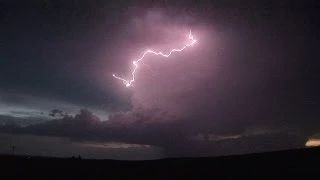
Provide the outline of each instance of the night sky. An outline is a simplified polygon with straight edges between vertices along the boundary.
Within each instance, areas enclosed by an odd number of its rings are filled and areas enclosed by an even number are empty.
[[[136,159],[152,159],[171,157],[215,156],[269,151],[294,148],[302,148],[311,145],[320,145],[320,107],[319,40],[320,24],[318,20],[320,5],[317,1],[261,1],[257,2],[241,1],[148,1],[139,0],[97,1],[62,0],[24,1],[0,1],[0,154],[11,153],[11,146],[16,146],[16,154],[66,157],[80,155],[86,158]],[[112,77],[114,73],[129,78],[132,68],[132,60],[137,59],[147,48],[167,52],[172,48],[181,47],[187,42],[185,36],[191,30],[198,43],[182,52],[174,54],[167,59],[157,56],[148,56],[138,70],[133,87],[128,88],[120,81]]]

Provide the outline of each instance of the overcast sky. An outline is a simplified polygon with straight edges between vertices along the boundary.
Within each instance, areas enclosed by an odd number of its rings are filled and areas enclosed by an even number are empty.
[[[315,1],[292,2],[288,1],[260,1],[247,3],[243,1],[161,1],[157,2],[120,0],[111,2],[103,1],[49,0],[37,1],[4,1],[0,3],[0,147],[0,153],[11,153],[10,146],[17,146],[16,153],[49,156],[68,156],[81,154],[87,158],[148,159],[167,157],[227,155],[304,147],[310,137],[317,141],[316,134],[320,132],[319,110],[320,106],[319,99],[320,86],[319,73],[319,24],[318,17],[319,3]],[[188,41],[186,36],[190,31],[198,42],[193,46],[166,58],[159,56],[147,56],[137,70],[136,79],[132,87],[126,88],[122,82],[112,77],[114,73],[122,77],[130,78],[133,66],[132,61],[140,57],[146,49],[168,52],[173,48],[183,47]],[[39,149],[41,145],[49,148],[47,150]],[[114,153],[116,147],[120,154]]]

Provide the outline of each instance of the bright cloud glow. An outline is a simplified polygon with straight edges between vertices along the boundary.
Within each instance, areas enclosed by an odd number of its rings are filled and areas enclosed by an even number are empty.
[[[133,69],[131,79],[126,79],[118,76],[114,74],[113,73],[113,77],[117,79],[122,81],[125,85],[126,87],[130,87],[135,80],[135,74],[139,66],[140,62],[143,63],[143,59],[144,59],[146,55],[150,54],[157,55],[157,56],[160,55],[167,58],[174,52],[180,52],[193,45],[197,42],[196,38],[195,40],[190,30],[188,37],[188,38],[190,42],[186,44],[181,48],[179,49],[172,49],[166,54],[162,52],[157,52],[149,49],[145,51],[141,57],[141,58],[138,59],[133,61],[134,68]]]

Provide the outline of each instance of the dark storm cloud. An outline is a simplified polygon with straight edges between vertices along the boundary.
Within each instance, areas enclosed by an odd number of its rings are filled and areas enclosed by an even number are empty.
[[[140,76],[134,88],[132,101],[133,109],[127,112],[117,114],[109,120],[130,125],[136,123],[141,124],[142,119],[148,119],[147,123],[156,121],[163,122],[177,121],[179,125],[170,124],[175,131],[174,137],[179,137],[176,143],[184,147],[185,132],[191,133],[198,132],[209,134],[213,133],[222,136],[231,134],[240,135],[249,129],[262,126],[273,127],[267,130],[272,134],[274,128],[280,128],[283,132],[269,137],[268,132],[264,135],[267,141],[274,141],[264,149],[284,147],[289,144],[293,144],[297,147],[301,147],[309,133],[320,125],[315,118],[320,115],[315,109],[319,107],[319,97],[312,87],[319,90],[319,84],[314,80],[319,78],[315,69],[309,69],[312,63],[318,64],[314,55],[316,54],[313,36],[317,36],[312,19],[313,14],[303,15],[294,12],[299,11],[304,11],[303,7],[293,5],[287,12],[281,6],[269,9],[251,8],[247,11],[235,10],[226,11],[229,18],[226,24],[220,24],[216,27],[205,25],[192,26],[195,36],[199,35],[199,43],[194,48],[170,62],[166,61],[166,66],[152,62],[148,63],[151,67],[155,67],[158,73],[150,78],[148,73]],[[162,28],[161,19],[170,22],[170,18],[164,12],[157,13],[156,19],[160,19],[160,24],[143,16],[134,20],[140,23],[138,27],[149,27],[155,24]],[[247,141],[244,146],[254,148],[254,142],[259,143],[258,139],[265,139],[260,135],[256,138],[242,138],[236,142]],[[150,32],[137,37],[143,40],[145,36],[155,37],[154,33]],[[298,131],[298,135],[290,135],[290,131]],[[165,143],[166,148],[170,150],[170,145]],[[278,135],[282,142],[276,141]],[[159,131],[169,132],[165,128]],[[150,17],[147,10],[145,16]],[[166,133],[159,137],[165,138]],[[142,31],[148,32],[148,28]],[[159,119],[158,114],[162,114]],[[296,143],[290,143],[296,140]],[[313,55],[309,54],[310,50]],[[301,125],[301,121],[305,122]]]
[[[317,114],[313,109],[320,105],[310,102],[311,98],[316,98],[313,102],[317,101],[318,97],[313,90],[306,88],[307,84],[317,83],[309,79],[316,78],[316,71],[307,72],[301,64],[306,59],[317,62],[310,58],[307,48],[314,52],[314,47],[310,46],[313,41],[312,35],[306,35],[306,25],[309,32],[316,36],[316,32],[311,30],[314,25],[307,17],[296,14],[293,10],[303,10],[295,6],[289,11],[285,11],[280,7],[269,9],[250,8],[246,11],[235,10],[233,14],[228,11],[226,16],[231,17],[226,21],[231,24],[219,24],[217,28],[213,25],[196,25],[192,26],[195,36],[199,35],[199,44],[184,54],[176,55],[179,57],[166,61],[166,65],[154,63],[159,61],[147,62],[152,67],[156,67],[157,74],[149,78],[151,73],[147,72],[139,76],[133,91],[132,103],[133,107],[132,112],[124,113],[124,117],[119,119],[135,119],[127,116],[142,108],[146,112],[152,112],[154,108],[178,119],[191,118],[197,119],[194,126],[198,126],[204,129],[213,129],[217,131],[240,131],[249,126],[264,124],[279,126],[298,126],[301,119],[310,113]],[[160,28],[165,25],[160,22],[172,22],[167,13],[157,9],[155,14],[145,11],[145,15],[133,20],[139,22],[138,29],[144,27],[143,32],[151,32],[136,36],[143,40],[147,37],[156,37],[148,27],[155,25]],[[188,23],[182,23],[177,26],[184,27]],[[309,62],[305,62],[303,66],[308,66]],[[309,118],[310,123],[316,121]],[[252,18],[250,13],[255,14]],[[155,19],[160,19],[158,23]]]
[[[54,118],[60,118],[66,116],[74,116],[80,109],[85,108],[89,109],[97,115],[103,121],[108,119],[109,113],[110,111],[115,110],[110,108],[112,106],[100,106],[99,104],[90,106],[81,104],[73,104],[67,101],[63,101],[46,97],[32,96],[24,94],[14,93],[6,93],[2,92],[0,96],[0,115],[4,115],[8,116],[33,119],[31,118],[39,118],[51,120]]]
[[[106,104],[111,107],[121,107],[127,103],[117,100],[108,86],[101,87],[94,79],[98,79],[94,73],[100,68],[93,63],[97,60],[96,54],[98,54],[102,44],[97,41],[96,32],[100,30],[97,22],[89,21],[97,16],[97,11],[90,11],[96,6],[84,3],[80,4],[72,9],[73,5],[77,5],[75,1],[69,3],[53,2],[40,1],[27,3],[23,3],[16,1],[4,2],[1,7],[5,10],[4,15],[0,22],[2,27],[0,31],[1,41],[3,45],[0,49],[1,58],[0,77],[0,86],[2,91],[46,97],[68,101],[75,104],[100,105]],[[112,23],[112,19],[102,18],[101,21]],[[14,100],[13,97],[5,97],[9,100]],[[89,25],[92,29],[87,31]]]
[[[63,117],[68,116],[68,113],[64,113],[62,110],[56,109],[55,109],[51,110],[51,112],[49,114],[49,116],[56,117]]]
[[[10,125],[21,126],[23,127],[35,124],[38,124],[51,120],[50,118],[42,117],[34,117],[33,114],[26,114],[30,117],[15,117],[8,115],[0,115],[0,124],[3,126]],[[25,115],[25,113],[22,114]],[[20,116],[20,113],[19,114]]]
[[[148,117],[145,112],[142,114],[128,114],[123,121],[116,115],[108,121],[102,122],[93,114],[86,110],[82,110],[79,114],[74,117],[67,117],[22,128],[15,126],[1,126],[0,133],[27,134],[31,134],[41,136],[49,136],[68,137],[80,142],[84,140],[98,142],[116,142],[130,144],[142,144],[154,146],[165,150],[166,156],[204,156],[221,155],[245,153],[265,151],[298,147],[303,147],[306,139],[298,135],[294,128],[265,127],[267,126],[247,128],[241,131],[235,130],[235,127],[229,126],[228,132],[220,132],[211,130],[198,128],[199,126],[195,125],[193,121],[187,121],[161,122],[158,120],[151,122],[151,116],[154,120],[155,117],[151,115]]]
[[[214,155],[244,153],[301,147],[309,136],[315,133],[319,125],[319,83],[317,43],[318,24],[315,20],[313,4],[308,4],[306,8],[298,3],[258,3],[248,6],[244,3],[214,3],[209,6],[207,2],[182,2],[170,4],[156,5],[143,2],[129,2],[134,7],[121,9],[118,4],[81,4],[78,9],[72,9],[74,1],[62,5],[60,1],[24,6],[14,5],[7,10],[3,21],[4,27],[0,29],[0,34],[8,34],[2,39],[6,46],[0,48],[1,60],[5,61],[0,68],[0,86],[3,90],[41,96],[45,99],[60,99],[80,104],[89,104],[100,105],[118,112],[112,114],[108,121],[100,122],[98,117],[88,111],[82,111],[74,117],[68,117],[23,128],[12,126],[1,126],[1,132],[71,137],[78,140],[85,139],[97,141],[120,142],[149,145],[164,148],[168,156]],[[161,61],[158,56],[147,62],[156,72],[142,71],[134,87],[130,89],[111,77],[111,73],[127,74],[130,69],[130,60],[147,47],[162,48],[173,48],[167,43],[174,41],[174,47],[184,38],[179,36],[190,29],[199,40],[198,44],[182,54],[177,54],[168,61]],[[22,100],[14,96],[3,97],[4,104],[16,104],[29,101]]]

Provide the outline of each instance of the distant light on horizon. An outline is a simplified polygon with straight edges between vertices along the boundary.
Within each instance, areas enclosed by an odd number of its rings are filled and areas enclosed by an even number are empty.
[[[308,147],[313,147],[320,146],[320,139],[310,139],[306,142],[305,146]]]

